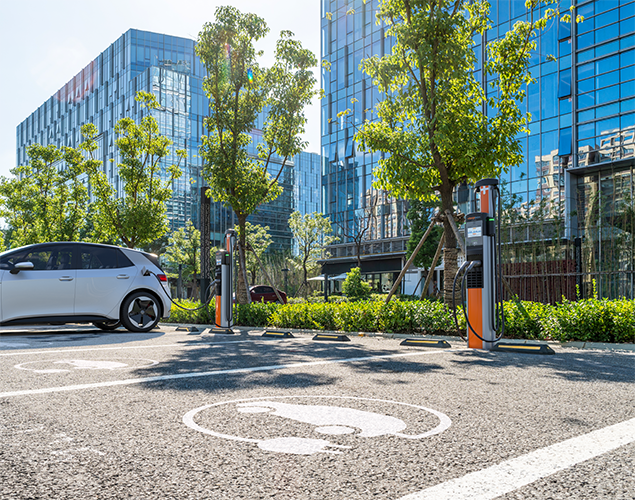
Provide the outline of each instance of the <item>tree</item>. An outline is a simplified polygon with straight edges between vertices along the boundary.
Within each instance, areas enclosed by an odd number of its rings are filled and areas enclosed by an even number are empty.
[[[178,162],[166,168],[166,178],[162,179],[163,164],[170,156],[170,140],[160,134],[157,120],[150,114],[152,110],[160,107],[152,93],[138,92],[136,98],[148,114],[138,124],[128,117],[121,119],[114,128],[118,136],[115,142],[122,160],[118,167],[119,177],[123,182],[123,197],[119,197],[115,189],[109,182],[99,163],[91,163],[89,171],[91,185],[95,199],[93,206],[94,239],[119,241],[130,248],[141,247],[168,233],[165,203],[172,197],[172,182],[182,174],[178,164],[188,155],[184,149],[175,151]],[[92,133],[96,136],[96,126],[88,124]],[[97,147],[93,140],[88,152],[94,151]]]
[[[372,289],[370,284],[362,280],[361,275],[361,271],[359,267],[355,267],[350,270],[342,285],[342,291],[345,296],[354,301],[361,300],[366,300],[370,298]]]
[[[361,268],[361,248],[364,241],[370,239],[373,226],[377,224],[377,219],[376,208],[380,197],[378,192],[371,190],[366,197],[366,202],[365,207],[356,210],[351,220],[336,220],[336,224],[339,226],[343,236],[354,243],[356,251],[357,262],[357,266]]]
[[[171,263],[176,265],[178,270],[178,264],[183,265],[183,278],[186,283],[191,281],[193,291],[192,296],[197,298],[197,282],[196,277],[200,272],[200,231],[195,228],[192,222],[188,220],[185,227],[180,228],[172,234],[168,241],[168,245],[165,254],[166,259]]]
[[[270,245],[272,241],[269,232],[269,226],[264,226],[256,225],[246,222],[245,226],[246,236],[246,247],[249,251],[246,257],[246,269],[251,278],[251,286],[255,285],[256,280],[260,265],[257,259],[262,259],[263,255]],[[241,230],[239,226],[236,226],[235,229],[239,235]]]
[[[530,21],[517,22],[505,36],[488,43],[483,74],[499,76],[492,81],[487,96],[475,73],[474,37],[485,33],[488,27],[489,4],[484,0],[382,0],[377,18],[387,25],[387,35],[394,38],[395,43],[391,54],[362,61],[363,70],[371,76],[385,99],[375,107],[378,121],[364,123],[355,138],[363,150],[389,153],[379,164],[377,185],[400,197],[430,201],[439,197],[442,213],[455,217],[453,191],[457,184],[495,176],[524,159],[519,138],[531,116],[521,111],[517,104],[525,99],[525,86],[533,82],[528,69],[530,54],[535,47],[535,38],[551,18],[557,21],[560,14],[557,9],[547,8],[542,18],[534,19],[542,4],[551,4],[556,0],[527,0]],[[446,242],[444,252],[446,302],[451,297],[454,277],[457,267],[457,241],[449,219],[445,216],[444,227]]]
[[[303,272],[303,282],[305,293],[305,299],[307,294],[307,284],[308,268],[315,264],[318,258],[322,256],[325,247],[337,241],[336,237],[328,236],[332,231],[330,219],[316,212],[302,216],[299,211],[295,211],[290,215],[289,224],[299,248],[299,255]]]
[[[0,216],[4,217],[9,227],[9,243],[13,247],[36,243],[55,241],[78,241],[85,225],[89,199],[87,188],[82,179],[90,163],[94,165],[95,160],[86,160],[83,154],[90,146],[92,138],[90,127],[84,126],[81,133],[89,140],[81,144],[77,149],[66,147],[60,149],[53,145],[43,146],[39,144],[33,144],[27,148],[29,163],[10,170],[14,177],[10,179],[3,177],[0,181],[0,195],[1,201]]]
[[[168,234],[165,234],[142,246],[141,247],[142,250],[159,256],[165,253],[169,244],[169,238]]]
[[[247,285],[244,279],[246,220],[261,204],[274,200],[282,191],[277,181],[289,159],[302,150],[307,144],[299,139],[305,125],[304,108],[318,92],[315,88],[316,80],[309,68],[317,64],[315,56],[294,39],[290,31],[282,31],[278,41],[273,66],[269,68],[260,67],[257,60],[262,54],[253,46],[268,33],[268,27],[263,19],[253,14],[244,14],[234,7],[225,6],[216,9],[214,23],[206,23],[199,34],[196,50],[207,71],[203,89],[210,100],[210,115],[203,122],[208,135],[202,137],[201,155],[205,162],[202,173],[209,185],[212,199],[223,203],[234,211],[240,228],[238,245],[239,257],[238,303],[248,302]],[[265,115],[261,138],[254,153],[250,153],[251,133],[261,112]],[[272,178],[268,172],[276,168],[279,172]]]

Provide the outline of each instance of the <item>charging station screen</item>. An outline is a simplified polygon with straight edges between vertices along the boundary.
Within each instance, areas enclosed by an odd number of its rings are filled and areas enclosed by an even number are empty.
[[[481,237],[482,235],[482,227],[483,226],[479,225],[477,226],[469,227],[468,225],[467,230],[467,237],[470,238]]]

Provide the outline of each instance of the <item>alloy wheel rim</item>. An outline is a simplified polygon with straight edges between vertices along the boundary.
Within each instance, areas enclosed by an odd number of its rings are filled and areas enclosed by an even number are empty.
[[[139,328],[145,328],[156,320],[158,312],[155,302],[152,298],[145,296],[134,298],[128,309],[128,318],[133,325]]]

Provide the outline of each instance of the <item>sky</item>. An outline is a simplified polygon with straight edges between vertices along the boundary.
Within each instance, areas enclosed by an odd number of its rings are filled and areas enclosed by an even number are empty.
[[[276,41],[281,30],[290,30],[320,59],[320,0],[152,0],[110,0],[106,2],[91,0],[0,0],[0,52],[2,64],[0,83],[0,176],[10,176],[10,170],[16,166],[16,127],[67,82],[125,32],[131,28],[196,39],[204,23],[213,21],[216,7],[222,5],[232,5],[244,12],[252,12],[265,19],[270,29],[267,39],[258,45],[265,52],[263,62],[266,66],[271,63]],[[319,99],[305,110],[308,121],[303,139],[310,142],[307,151],[320,152],[320,124]],[[319,82],[318,67],[314,72]]]

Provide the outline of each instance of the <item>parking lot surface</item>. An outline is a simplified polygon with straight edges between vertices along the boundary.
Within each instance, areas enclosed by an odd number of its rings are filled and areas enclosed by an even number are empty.
[[[448,349],[402,346],[399,340],[376,337],[352,337],[350,342],[319,342],[304,334],[289,339],[263,338],[261,330],[242,329],[235,335],[213,335],[208,331],[182,332],[169,325],[145,334],[100,331],[88,326],[4,330],[0,338],[0,498],[39,499],[111,498],[238,499],[461,499],[635,499],[635,357],[633,353],[555,348],[557,354],[548,356],[467,350],[458,340]]]

